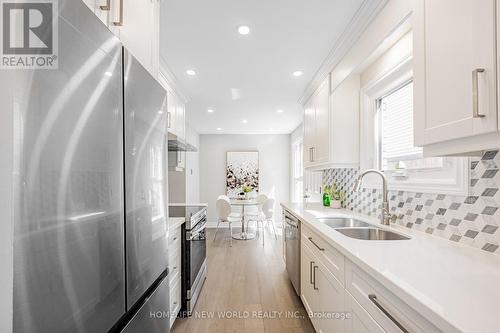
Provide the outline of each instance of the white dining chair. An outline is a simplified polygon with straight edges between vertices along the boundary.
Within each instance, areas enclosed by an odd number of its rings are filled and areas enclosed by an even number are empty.
[[[217,217],[218,221],[213,241],[215,241],[217,233],[218,232],[220,223],[228,223],[230,231],[230,246],[232,246],[232,222],[241,222],[241,217],[231,217],[231,206],[229,198],[220,195],[216,202],[216,207]]]
[[[262,213],[258,216],[248,220],[247,224],[252,221],[256,222],[257,231],[262,235],[262,244],[264,247],[264,242],[265,226],[266,228],[270,222],[276,240],[277,236],[274,224],[274,207],[275,199],[269,198],[262,204]]]
[[[254,200],[258,203],[257,204],[254,210],[246,212],[245,217],[250,220],[252,220],[259,217],[259,216],[263,214],[262,207],[265,202],[268,198],[265,194],[259,194]],[[249,207],[248,206],[247,211]]]
[[[233,212],[231,206],[231,211],[229,217],[234,218],[242,218],[242,214],[238,212]],[[217,198],[223,198],[229,202],[230,204],[230,198],[226,195],[221,195]]]

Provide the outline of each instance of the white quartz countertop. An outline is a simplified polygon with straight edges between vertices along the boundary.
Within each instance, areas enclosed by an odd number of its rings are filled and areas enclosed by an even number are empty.
[[[378,220],[359,215],[347,210],[339,210],[324,207],[320,204],[305,204],[283,203],[281,205],[321,235],[350,260],[371,275],[397,296],[439,328],[445,332],[456,332],[479,333],[500,332],[500,256],[489,253],[397,225],[381,226]],[[410,240],[392,241],[376,241],[358,240],[345,236],[319,221],[319,217],[351,217],[410,236]]]
[[[185,218],[181,217],[169,217],[169,227],[170,229],[174,229],[178,227],[184,223],[185,223]]]

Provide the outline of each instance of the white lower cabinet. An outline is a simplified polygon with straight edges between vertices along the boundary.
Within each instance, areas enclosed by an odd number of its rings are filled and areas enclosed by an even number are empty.
[[[305,308],[311,319],[311,321],[316,331],[320,331],[318,320],[312,315],[317,312],[319,307],[318,296],[314,289],[313,280],[313,266],[316,261],[312,252],[308,247],[303,244],[301,247],[301,298]]]
[[[181,303],[181,238],[181,226],[177,226],[176,228],[169,230],[169,273],[170,295],[170,326],[172,326],[179,312]]]
[[[345,308],[346,312],[350,314],[350,319],[346,321],[345,333],[384,333],[385,331],[378,324],[369,314],[366,310],[362,308],[356,300],[346,291],[345,304]]]
[[[443,331],[434,326],[431,321],[421,315],[370,275],[347,259],[324,238],[303,223],[301,231],[301,291],[300,296],[309,315],[316,332],[320,333],[374,333],[389,332],[435,333]]]
[[[318,258],[313,251],[308,245],[302,244],[301,255],[301,298],[308,314],[317,333],[338,332],[344,332],[345,321],[343,317],[345,307],[344,305],[345,291],[343,286]]]
[[[316,291],[318,295],[319,325],[320,329],[319,331],[323,333],[334,332],[345,332],[345,318],[343,317],[345,309],[345,290],[341,283],[333,276],[319,260],[313,268],[313,276],[316,287]]]

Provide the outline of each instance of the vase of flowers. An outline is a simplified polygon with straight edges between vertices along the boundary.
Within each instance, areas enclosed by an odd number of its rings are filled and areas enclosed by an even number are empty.
[[[244,185],[242,186],[242,190],[244,198],[244,199],[248,199],[248,194],[252,192],[253,191],[253,187],[252,187],[248,185]]]

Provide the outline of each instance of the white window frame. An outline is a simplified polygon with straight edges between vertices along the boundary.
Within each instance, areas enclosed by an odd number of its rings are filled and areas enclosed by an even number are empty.
[[[432,159],[423,160],[421,168],[415,168],[399,171],[384,171],[388,179],[388,185],[390,190],[398,190],[429,193],[437,193],[455,195],[468,195],[469,189],[469,158],[440,157]],[[361,131],[360,136],[360,163],[361,171],[374,168],[379,168],[379,142],[375,139],[379,136],[375,131],[375,124],[377,120],[377,101],[383,96],[413,79],[412,57],[408,57],[390,70],[377,76],[361,88],[360,95],[361,112],[360,127]],[[381,188],[380,178],[368,177],[363,182],[363,188]]]

